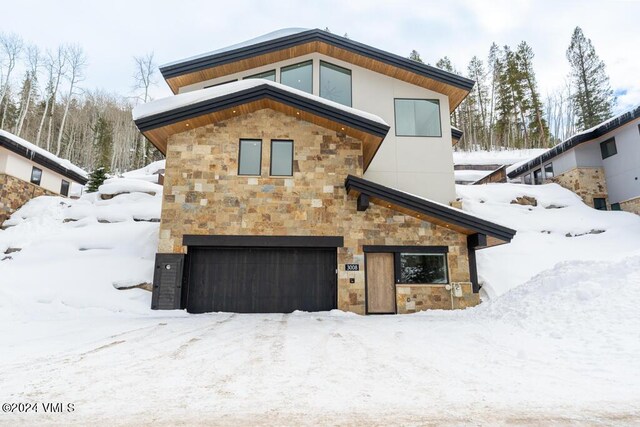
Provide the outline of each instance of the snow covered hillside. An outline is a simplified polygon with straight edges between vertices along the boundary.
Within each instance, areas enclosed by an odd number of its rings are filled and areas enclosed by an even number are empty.
[[[79,201],[46,196],[33,200],[13,216],[0,235],[0,291],[0,375],[3,402],[71,402],[76,412],[59,414],[0,413],[0,424],[111,425],[206,425],[428,424],[640,424],[640,251],[640,217],[622,212],[599,212],[584,205],[574,194],[556,185],[532,186],[505,184],[457,187],[467,211],[519,230],[513,243],[477,252],[485,301],[480,306],[462,311],[433,311],[401,316],[361,316],[340,312],[245,315],[221,313],[190,315],[181,311],[151,311],[149,292],[134,286],[151,281],[162,189],[152,182],[161,163],[107,182],[98,193],[85,195]],[[517,198],[537,206],[510,203]]]

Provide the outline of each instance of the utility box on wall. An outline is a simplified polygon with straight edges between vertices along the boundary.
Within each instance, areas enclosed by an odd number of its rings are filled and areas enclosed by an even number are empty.
[[[153,285],[152,301],[151,308],[162,310],[181,309],[181,304],[182,286],[183,276],[184,254],[164,254],[158,253],[156,256]]]

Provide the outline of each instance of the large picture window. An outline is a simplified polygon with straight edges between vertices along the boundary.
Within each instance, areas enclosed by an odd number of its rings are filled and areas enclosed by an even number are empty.
[[[400,283],[405,284],[439,284],[448,282],[447,276],[446,255],[442,254],[414,253],[400,253]]]
[[[270,175],[275,176],[293,176],[293,141],[289,140],[271,140],[271,158]]]
[[[409,136],[438,137],[442,136],[441,128],[439,100],[410,99],[395,99],[395,124],[397,136]]]
[[[347,106],[352,106],[352,100],[351,71],[347,69],[328,63],[320,61],[320,96],[323,98],[334,101]]]
[[[30,182],[37,185],[40,185],[42,176],[42,170],[34,166],[32,169]]]
[[[258,139],[240,139],[239,156],[238,175],[261,175],[262,141]]]
[[[244,79],[257,79],[259,78],[268,80],[273,81],[275,82],[276,78],[276,74],[275,70],[271,70],[264,72],[245,77]]]
[[[313,73],[312,68],[312,60],[285,67],[282,67],[280,80],[282,84],[304,91],[311,94],[313,90],[312,77]]]

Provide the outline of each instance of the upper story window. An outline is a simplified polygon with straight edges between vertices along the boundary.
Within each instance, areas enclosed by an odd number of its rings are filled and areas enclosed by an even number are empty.
[[[553,167],[553,163],[549,163],[544,166],[544,179],[550,179],[554,177]]]
[[[70,184],[68,181],[64,180],[62,180],[60,194],[64,196],[68,196]]]
[[[42,170],[34,166],[32,169],[30,182],[37,185],[40,185],[42,176]]]
[[[614,137],[610,139],[600,143],[601,154],[603,159],[605,159],[614,155],[617,154],[617,149]]]
[[[274,68],[274,70],[270,70],[265,72],[260,73],[245,77],[244,79],[254,79],[258,78],[265,79],[276,82],[276,72]]]
[[[441,137],[440,109],[438,100],[414,99],[395,99],[395,118],[396,136],[411,136],[434,137]]]
[[[293,141],[289,140],[271,140],[271,153],[270,176],[293,176]]]
[[[261,174],[262,144],[262,141],[258,139],[240,139],[239,152],[238,175],[251,175],[255,176]]]
[[[347,69],[322,61],[320,61],[320,97],[348,106],[352,106],[352,98],[351,71]]]
[[[311,94],[313,90],[313,80],[312,61],[310,60],[301,63],[281,68],[281,75],[280,79],[282,84],[304,91]]]

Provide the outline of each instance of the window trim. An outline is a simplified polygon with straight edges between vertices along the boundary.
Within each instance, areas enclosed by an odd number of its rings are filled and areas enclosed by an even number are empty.
[[[394,98],[394,130],[395,136],[400,137],[412,137],[435,138],[442,138],[442,123],[440,103],[439,99],[423,98]],[[396,100],[425,101],[430,101],[434,102],[438,105],[439,121],[439,135],[408,135],[398,134],[396,107]]]
[[[238,81],[238,79],[233,79],[231,80],[230,80],[219,83],[208,85],[203,87],[203,89],[212,88],[210,87],[215,87]]]
[[[260,177],[262,174],[262,166],[263,152],[262,147],[263,143],[262,139],[256,138],[240,138],[239,141],[238,156],[238,160],[237,175],[239,176]],[[244,174],[240,173],[241,163],[241,159],[242,141],[260,141],[260,151],[259,170],[259,174]]]
[[[62,179],[61,182],[60,194],[66,197],[68,197],[69,192],[71,183],[68,181],[64,179]],[[67,189],[66,194],[62,191],[64,187],[64,183],[68,184],[67,185]]]
[[[30,183],[40,186],[41,184],[43,174],[43,170],[35,166],[32,166],[32,169],[30,179]],[[35,170],[37,170],[41,173],[40,174],[39,178],[36,183],[36,181],[34,181],[34,175],[33,175]]]
[[[617,143],[616,145],[615,136],[604,141],[600,142],[600,146],[601,156],[603,160],[618,154],[617,149]],[[613,153],[605,156],[604,148],[606,143],[612,143],[613,145]]]
[[[353,104],[353,75],[352,70],[323,60],[319,60],[319,91],[318,96],[324,99],[330,99],[322,97],[322,70],[323,64],[333,67],[348,71],[349,73],[350,81],[349,90],[350,88],[349,99],[349,105],[345,105],[352,108]],[[336,102],[336,101],[330,100]],[[343,105],[345,104],[340,104]]]
[[[314,78],[314,65],[313,67],[314,59],[310,59],[301,62],[285,66],[280,67],[280,78],[278,83],[280,83],[288,87],[295,89],[301,90],[306,93],[313,94]],[[295,88],[286,84],[282,83],[282,73],[299,66],[305,65],[310,63],[311,69],[311,91],[307,92],[301,89]]]
[[[273,73],[273,81],[276,82],[276,78],[277,78],[276,74],[276,70],[275,68],[273,69],[262,72],[256,73],[252,75],[247,76],[242,78],[242,80],[260,78],[265,78],[263,77],[256,77],[262,75],[269,73]]]
[[[270,144],[270,154],[269,177],[292,177],[294,172],[294,157],[295,150],[294,152],[295,145],[294,140],[290,139],[271,139]],[[273,141],[280,142],[291,142],[291,175],[273,175]]]

